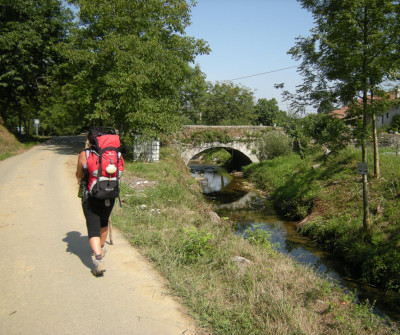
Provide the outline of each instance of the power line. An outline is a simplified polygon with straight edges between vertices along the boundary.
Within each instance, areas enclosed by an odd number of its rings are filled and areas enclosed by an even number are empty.
[[[282,69],[273,70],[266,72],[255,74],[238,78],[236,78],[228,80],[223,80],[226,81],[231,81],[243,79],[253,77],[258,76],[275,72],[277,72],[293,68],[295,68],[298,66],[290,66],[292,67],[280,68]]]

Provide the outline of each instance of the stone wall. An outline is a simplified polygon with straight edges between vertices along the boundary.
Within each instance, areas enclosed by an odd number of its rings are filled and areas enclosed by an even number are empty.
[[[159,156],[160,144],[159,140],[152,140],[142,141],[139,137],[135,137],[135,140],[133,146],[133,160],[135,161],[154,162],[158,162],[159,160]]]
[[[380,147],[395,147],[399,146],[400,142],[400,134],[379,134],[378,138]]]

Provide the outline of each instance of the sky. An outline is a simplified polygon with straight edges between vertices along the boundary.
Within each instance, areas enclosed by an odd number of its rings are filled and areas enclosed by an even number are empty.
[[[288,111],[288,104],[282,101],[281,90],[274,89],[274,84],[285,83],[285,88],[294,93],[297,84],[301,84],[302,78],[297,72],[296,67],[301,63],[294,60],[286,53],[295,43],[298,36],[308,36],[313,25],[312,15],[307,11],[295,0],[197,0],[197,5],[192,10],[192,24],[186,30],[187,35],[207,41],[211,49],[210,54],[198,56],[195,61],[206,75],[206,81],[217,82],[230,81],[234,84],[247,87],[253,91],[256,99],[264,98],[269,99],[275,98],[281,110]],[[290,67],[292,68],[280,71],[265,73]],[[311,106],[309,112],[313,111]]]

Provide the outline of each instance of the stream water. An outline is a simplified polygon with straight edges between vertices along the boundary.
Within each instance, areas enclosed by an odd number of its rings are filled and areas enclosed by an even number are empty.
[[[341,259],[319,249],[311,243],[309,239],[298,234],[293,223],[282,220],[277,214],[269,200],[259,197],[249,186],[245,179],[231,175],[219,167],[211,165],[205,165],[192,162],[189,165],[192,174],[201,184],[206,199],[213,203],[216,212],[222,217],[228,217],[237,223],[236,234],[243,235],[246,229],[251,228],[263,229],[271,233],[271,239],[273,243],[277,243],[277,250],[289,255],[302,264],[314,267],[321,275],[328,276],[350,291],[356,291],[356,297],[362,302],[368,299],[372,304],[375,300],[374,309],[375,313],[388,318],[395,322],[400,321],[400,296],[388,294],[370,286],[364,285],[346,276],[345,267]]]

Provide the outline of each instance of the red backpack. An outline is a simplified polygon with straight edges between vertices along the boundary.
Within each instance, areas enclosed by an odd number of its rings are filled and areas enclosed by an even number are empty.
[[[89,174],[88,185],[88,191],[91,196],[102,200],[119,198],[120,188],[119,180],[124,170],[124,161],[120,149],[120,140],[118,135],[114,134],[107,134],[99,136],[94,139],[95,145],[86,151],[87,165]]]

